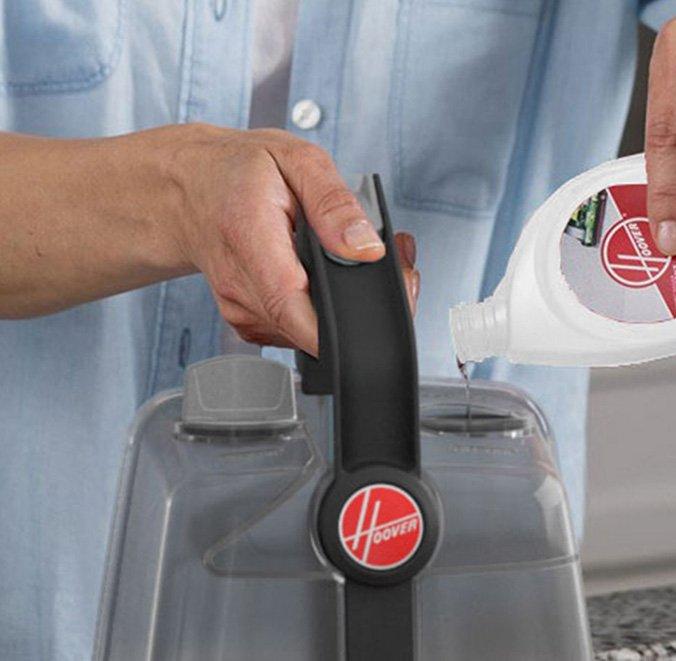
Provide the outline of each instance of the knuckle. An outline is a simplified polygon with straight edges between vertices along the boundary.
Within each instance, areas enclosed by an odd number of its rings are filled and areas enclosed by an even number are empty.
[[[235,328],[243,327],[252,323],[251,316],[243,309],[237,306],[230,305],[228,302],[218,301],[218,309],[223,319],[229,324]]]
[[[222,136],[223,130],[217,126],[204,122],[191,122],[180,126],[191,138],[197,142],[211,141]]]
[[[651,202],[663,203],[665,202],[672,203],[676,202],[676,181],[671,182],[665,180],[658,183],[653,183],[650,187]]]
[[[226,301],[237,303],[241,302],[242,299],[240,287],[230,278],[224,275],[216,275],[212,277],[211,285],[214,292],[219,299]]]
[[[295,156],[297,159],[305,161],[312,161],[318,164],[323,164],[331,161],[330,157],[326,151],[320,147],[312,143],[303,140],[299,140],[294,143],[292,148]]]
[[[239,297],[236,288],[229,285],[225,283],[215,283],[212,285],[215,295],[220,299],[226,301],[235,303],[239,303]]]
[[[354,215],[355,212],[359,213],[359,206],[353,194],[346,188],[333,187],[321,195],[317,200],[315,206],[317,213],[323,216],[335,216],[341,214],[349,214]]]
[[[266,148],[265,142],[253,140],[248,136],[243,136],[233,145],[224,145],[225,148],[233,150],[237,158],[247,169],[266,164],[270,161],[270,155]]]
[[[264,143],[250,145],[247,155],[247,166],[251,174],[259,180],[258,185],[265,185],[272,173],[277,171],[278,167],[270,151]],[[251,204],[257,199],[254,195],[246,203]]]
[[[648,120],[646,127],[646,149],[654,151],[676,148],[676,121],[672,113],[668,113],[656,118]]]

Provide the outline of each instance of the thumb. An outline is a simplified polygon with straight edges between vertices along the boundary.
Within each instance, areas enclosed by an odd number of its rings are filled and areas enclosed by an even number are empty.
[[[308,222],[312,226],[324,248],[342,258],[359,261],[375,261],[383,257],[385,250],[384,244],[356,198],[342,179],[329,155],[318,146],[290,137],[288,144],[281,146],[273,144],[269,148],[284,178],[302,207]]]
[[[676,21],[671,21],[664,26],[656,40],[650,64],[646,128],[646,164],[648,179],[647,206],[652,232],[658,247],[666,255],[676,255]]]

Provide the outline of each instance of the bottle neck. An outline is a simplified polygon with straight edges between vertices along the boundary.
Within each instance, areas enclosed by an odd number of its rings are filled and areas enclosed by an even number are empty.
[[[478,362],[492,356],[504,355],[507,349],[508,330],[506,301],[501,297],[492,296],[479,303],[461,304],[452,309],[450,317],[452,333],[457,357],[460,362]]]

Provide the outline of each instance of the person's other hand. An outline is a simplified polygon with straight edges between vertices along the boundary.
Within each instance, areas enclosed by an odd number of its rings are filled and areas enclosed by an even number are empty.
[[[648,180],[647,201],[648,213],[652,231],[659,249],[667,255],[676,255],[676,20],[672,20],[663,27],[656,39],[650,65],[645,148]]]
[[[302,207],[324,248],[343,258],[362,261],[376,261],[384,255],[385,247],[359,204],[338,173],[329,155],[321,149],[282,131],[274,130],[239,131],[202,125],[191,125],[147,132],[147,139],[166,139],[162,132],[172,132],[165,168],[177,191],[176,222],[169,224],[173,238],[174,259],[188,270],[192,267],[203,272],[209,281],[222,315],[245,340],[256,343],[298,347],[313,355],[317,353],[317,323],[308,292],[307,276],[294,251],[293,224],[298,203]],[[398,234],[396,240],[412,311],[415,307],[420,276],[415,269],[415,242],[410,234]]]

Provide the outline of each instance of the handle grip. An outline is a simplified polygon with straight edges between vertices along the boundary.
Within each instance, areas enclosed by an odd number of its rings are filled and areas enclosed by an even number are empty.
[[[377,262],[364,263],[348,262],[327,254],[302,215],[297,224],[298,252],[309,276],[311,295],[318,314],[319,328],[319,356],[317,360],[302,352],[296,362],[301,373],[304,392],[312,394],[330,394],[334,395],[335,431],[334,445],[336,470],[352,471],[371,464],[386,464],[408,472],[419,473],[419,446],[417,365],[414,332],[392,230],[379,177],[371,174],[362,178],[357,196],[368,211],[386,246],[386,255]]]

